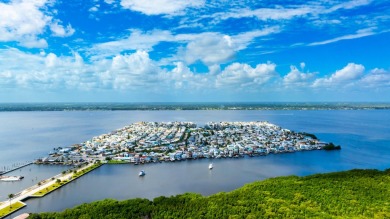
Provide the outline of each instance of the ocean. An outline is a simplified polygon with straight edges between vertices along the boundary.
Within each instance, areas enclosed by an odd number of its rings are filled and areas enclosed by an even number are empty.
[[[161,195],[168,196],[188,192],[194,192],[206,195],[230,191],[251,182],[277,176],[294,175],[302,176],[311,174],[356,169],[390,169],[390,110],[371,110],[178,110],[136,111],[12,111],[0,112],[0,169],[44,156],[55,147],[64,147],[89,140],[94,136],[106,133],[134,122],[143,121],[191,121],[201,125],[211,121],[267,121],[294,131],[313,133],[324,142],[331,142],[342,147],[341,151],[309,151],[249,158],[213,160],[214,166],[212,171],[208,171],[208,160],[200,160],[140,165],[105,165],[43,198],[26,200],[27,207],[10,216],[10,218],[24,212],[60,211],[87,202],[108,198],[121,200],[139,197],[152,199]],[[8,175],[24,175],[25,179],[19,182],[8,183],[0,182],[0,200],[6,200],[7,195],[58,173],[68,167],[29,165]],[[145,169],[148,174],[144,177],[138,177],[139,169]]]

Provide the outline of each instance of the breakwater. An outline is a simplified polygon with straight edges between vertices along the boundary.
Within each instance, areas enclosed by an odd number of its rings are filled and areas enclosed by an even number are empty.
[[[10,167],[3,166],[5,167],[2,168],[4,169],[0,171],[0,176],[14,171],[27,166],[33,164],[33,162],[27,161],[29,162],[21,163],[14,164]]]
[[[61,173],[48,179],[43,180],[32,186],[17,193],[8,195],[8,201],[6,200],[0,203],[0,218],[5,217],[26,206],[26,205],[23,201],[30,198],[35,198],[42,197],[67,184],[86,174],[102,165],[101,163],[86,163],[85,165],[81,165],[77,168],[68,170]]]

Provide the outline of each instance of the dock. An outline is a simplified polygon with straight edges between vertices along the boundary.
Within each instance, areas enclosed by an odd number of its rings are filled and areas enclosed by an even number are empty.
[[[15,167],[9,170],[4,171],[0,171],[0,176],[14,171],[19,169],[30,165],[34,163],[32,162],[28,162],[28,163],[18,166]]]
[[[10,200],[5,200],[0,203],[0,218],[4,218],[9,215],[13,213],[26,206],[26,204],[22,202],[29,198],[37,198],[42,197],[69,183],[87,173],[99,167],[104,164],[98,163],[91,163],[82,167],[68,171],[65,174],[61,173],[48,179],[44,180],[33,186],[15,194],[13,194],[13,198]]]

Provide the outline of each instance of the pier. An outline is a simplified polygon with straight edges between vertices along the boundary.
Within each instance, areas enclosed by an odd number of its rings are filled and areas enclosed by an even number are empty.
[[[27,163],[19,165],[7,170],[1,171],[0,172],[0,176],[14,171],[29,165],[33,164],[33,162],[27,162]]]
[[[90,163],[77,169],[70,170],[65,172],[66,173],[61,173],[48,179],[42,181],[35,185],[15,194],[12,194],[12,198],[4,201],[0,202],[0,218],[3,218],[13,213],[26,206],[26,204],[22,202],[29,198],[37,198],[42,197],[67,184],[87,173],[101,166],[101,163]]]

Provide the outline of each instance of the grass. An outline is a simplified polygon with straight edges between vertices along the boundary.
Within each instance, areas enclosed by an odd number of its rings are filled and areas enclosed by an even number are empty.
[[[110,160],[106,163],[111,164],[128,164],[131,162],[127,161],[123,161],[115,160]]]
[[[34,197],[42,197],[49,193],[50,193],[55,190],[78,178],[87,173],[101,166],[103,164],[99,163],[97,164],[95,164],[81,171],[77,171],[77,172],[72,174],[74,175],[68,180],[64,180],[60,182],[56,182],[52,185],[42,189],[31,195]]]
[[[8,206],[2,209],[0,209],[0,218],[2,218],[22,208],[26,205],[25,204],[21,202],[15,202],[17,203],[13,203],[11,206],[7,205]]]

